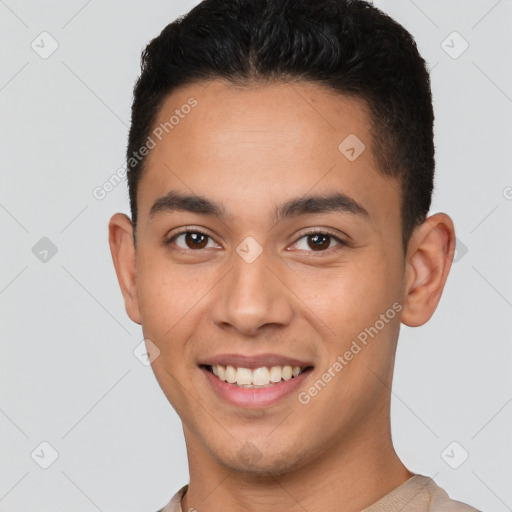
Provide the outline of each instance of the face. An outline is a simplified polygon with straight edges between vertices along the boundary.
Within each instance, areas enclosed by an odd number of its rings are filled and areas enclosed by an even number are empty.
[[[170,95],[160,110],[155,128],[177,115],[172,128],[154,139],[138,191],[137,247],[133,258],[126,242],[117,273],[124,273],[124,291],[128,315],[142,326],[144,335],[159,351],[151,366],[163,391],[182,420],[189,453],[207,463],[257,474],[279,474],[364,444],[364,439],[379,439],[386,426],[395,348],[404,301],[411,287],[401,240],[400,188],[394,179],[380,175],[373,154],[368,113],[362,101],[345,97],[313,84],[284,84],[239,88],[217,81],[192,85]]]

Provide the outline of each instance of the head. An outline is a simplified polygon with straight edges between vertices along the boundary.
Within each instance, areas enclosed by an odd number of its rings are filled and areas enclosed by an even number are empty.
[[[433,112],[429,74],[412,37],[403,27],[369,3],[358,0],[282,1],[208,0],[201,3],[187,15],[168,25],[145,49],[142,56],[142,73],[135,87],[127,156],[132,221],[135,227],[138,219],[137,202],[138,185],[144,173],[145,156],[140,154],[149,136],[157,143],[174,128],[175,118],[162,127],[155,126],[156,117],[164,101],[173,91],[195,82],[213,79],[223,79],[235,85],[265,84],[295,82],[319,84],[345,97],[361,100],[367,108],[372,137],[371,146],[381,174],[394,177],[400,188],[402,234],[405,248],[413,229],[424,221],[430,208],[434,174]]]
[[[372,5],[359,0],[206,0],[166,28],[143,50],[141,75],[135,87],[128,147],[128,179],[132,218],[116,213],[110,221],[110,245],[129,317],[140,325],[158,355],[152,364],[158,383],[182,419],[189,449],[218,465],[252,473],[279,474],[312,462],[319,456],[361,445],[362,440],[387,435],[391,379],[400,323],[416,326],[426,323],[436,309],[448,274],[454,249],[454,230],[450,217],[441,213],[428,217],[434,176],[433,111],[428,71],[409,32]],[[247,394],[245,406],[228,401],[212,383],[214,366],[231,360],[238,367],[272,366],[288,361],[305,370],[289,395],[268,403]]]

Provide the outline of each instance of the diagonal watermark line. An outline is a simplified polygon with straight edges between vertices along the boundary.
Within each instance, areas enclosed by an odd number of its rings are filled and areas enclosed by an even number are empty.
[[[497,83],[488,76],[472,59],[472,63],[491,83],[511,102],[512,102],[512,98],[505,93],[497,84]]]
[[[302,196],[304,198],[313,188],[317,186],[320,181],[321,181],[335,168],[337,164],[334,164],[331,168],[312,185]],[[277,224],[277,222],[273,224],[273,225],[267,232],[267,234],[275,228]]]
[[[512,307],[512,303],[495,287],[472,265],[471,265],[475,272],[496,292],[508,305]]]
[[[168,368],[163,367],[164,371],[180,386],[182,390],[186,392],[198,405],[202,409],[229,435],[233,437],[231,433],[213,416],[199,400],[188,390],[166,369]]]
[[[85,83],[83,79],[68,66],[65,62],[61,60],[62,64],[85,86],[111,113],[126,127],[129,128],[129,127],[119,115],[110,107],[108,105],[102,98]]]
[[[0,88],[0,92],[17,76],[29,63],[29,61],[27,61],[9,80]]]
[[[501,3],[501,0],[498,0],[480,19],[470,28],[473,29],[474,29],[482,20],[486,18],[489,13],[499,4]]]
[[[78,16],[79,12],[80,14],[84,8],[88,5],[89,5],[92,0],[88,0],[70,19],[60,28],[63,29],[74,19]]]
[[[403,510],[407,511],[407,508],[408,510],[410,503],[411,505],[416,498],[416,497],[420,495],[419,493],[423,491],[424,488],[430,484],[431,483],[427,480],[414,494],[397,512],[402,512]],[[440,472],[436,472],[432,477],[429,478],[435,479],[439,473]]]
[[[278,479],[274,477],[273,479],[275,483],[277,483],[286,494],[299,506],[306,512],[308,512],[306,508],[284,487]]]
[[[269,437],[287,418],[291,415],[293,411],[291,411],[273,428],[265,437],[265,438]]]
[[[0,411],[15,427],[28,439],[30,437],[11,419],[1,408]]]
[[[511,398],[482,426],[471,438],[472,441],[477,435],[478,435],[496,418],[502,411],[512,400],[512,398]]]
[[[480,476],[478,476],[472,469],[472,472],[479,481],[496,497],[502,504],[506,506],[509,511],[511,511],[512,509],[508,504],[503,501],[493,489],[492,489],[482,480]]]
[[[200,500],[196,505],[198,505],[206,500],[221,484],[235,472],[234,470],[229,470],[229,473],[214,487],[211,491],[207,493],[205,497]],[[191,508],[188,509],[190,512]],[[195,507],[193,507],[194,511],[195,509]]]
[[[478,223],[470,232],[470,234],[472,233],[496,210],[500,205],[499,204],[494,208]]]
[[[391,389],[392,394],[413,414],[436,438],[439,438],[439,436],[411,407],[403,400],[392,390]]]
[[[101,508],[81,489],[65,472],[61,470],[61,473],[78,489],[94,506],[101,512],[103,512]]]
[[[173,171],[171,167],[168,166],[165,162],[160,159],[159,159],[162,164],[168,171],[172,173],[174,177],[178,180],[187,188],[194,194],[196,194],[194,190],[180,178],[180,176]],[[221,219],[219,218],[216,220],[218,220],[230,231],[231,231],[230,227]]]
[[[312,108],[325,122],[329,125],[331,129],[335,130],[335,129],[332,125],[321,113],[318,109],[313,106],[310,102],[305,99],[303,95],[298,92],[294,86],[290,83],[290,86],[298,96],[300,96],[304,102]]]
[[[28,265],[27,265],[8,283],[7,283],[1,291],[0,289],[0,294],[1,294],[17,279],[28,267]]]
[[[187,188],[193,193],[195,193],[190,186],[185,183],[172,169],[172,168],[167,165],[163,160],[159,159],[161,164],[170,172],[171,172],[176,179],[177,179]]]
[[[438,66],[439,62],[440,61],[436,62],[430,69],[429,67],[429,72],[430,74],[433,70],[434,69]]]
[[[413,0],[409,0],[426,18],[437,28],[439,29],[439,27],[430,16],[427,15]]]
[[[368,369],[383,385],[387,387],[390,391],[408,410],[427,428],[435,437],[439,439],[439,435],[410,407],[407,403],[400,398],[400,396],[395,393],[389,385],[385,382],[368,366]]]
[[[2,501],[17,485],[30,473],[28,472],[24,475],[0,498],[0,501]]]
[[[62,233],[78,218],[89,206],[90,205],[86,205],[68,224],[59,232]]]
[[[28,234],[29,232],[18,220],[15,216],[10,213],[1,203],[0,206],[15,222]]]
[[[29,28],[29,26],[23,21],[19,15],[15,12],[6,4],[4,0],[0,0],[0,3],[4,5],[11,13],[12,14],[27,28]]]
[[[232,267],[205,293],[193,306],[192,306],[188,309],[180,319],[162,336],[165,337],[169,334],[169,332],[175,328],[178,323],[182,321],[185,316],[201,302],[211,291],[214,287],[216,287],[221,280],[234,268]]]
[[[207,80],[207,82],[205,86],[205,87],[202,88],[201,92],[203,93],[214,81],[215,80]]]
[[[63,440],[81,421],[100,403],[118,384],[131,372],[130,368],[126,373],[117,380],[104,394],[73,426],[62,436],[61,440]]]
[[[308,305],[304,303],[292,289],[274,272],[272,270],[268,265],[265,265],[268,270],[276,277],[277,277],[286,288],[305,306],[325,327],[329,330],[331,335],[336,335],[335,331],[332,330],[329,325],[328,325],[321,319],[318,316],[314,311],[310,309]]]
[[[61,265],[61,268],[80,286],[98,305],[117,323],[125,332],[131,336],[131,333],[109,312],[107,308],[102,304],[75,278],[65,267]]]

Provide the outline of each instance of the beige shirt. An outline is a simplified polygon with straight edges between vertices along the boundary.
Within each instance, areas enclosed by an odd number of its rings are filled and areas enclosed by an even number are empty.
[[[476,509],[458,501],[451,500],[446,492],[436,485],[434,480],[428,477],[417,474],[408,480],[362,512],[480,512]],[[183,512],[181,505],[181,500],[189,486],[185,485],[175,494],[167,505],[157,512]]]

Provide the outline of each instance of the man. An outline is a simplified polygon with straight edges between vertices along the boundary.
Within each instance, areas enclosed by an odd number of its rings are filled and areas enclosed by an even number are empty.
[[[390,394],[399,325],[420,326],[430,319],[439,302],[455,250],[454,225],[444,212],[429,216],[434,170],[433,117],[429,75],[410,33],[379,10],[362,0],[206,0],[163,30],[144,50],[141,76],[135,87],[128,148],[129,184],[132,219],[118,213],[109,222],[109,241],[128,316],[142,327],[154,373],[162,389],[183,422],[191,481],[174,495],[163,511],[446,511],[475,511],[472,507],[452,500],[428,477],[415,474],[403,465],[393,448],[390,425]]]

